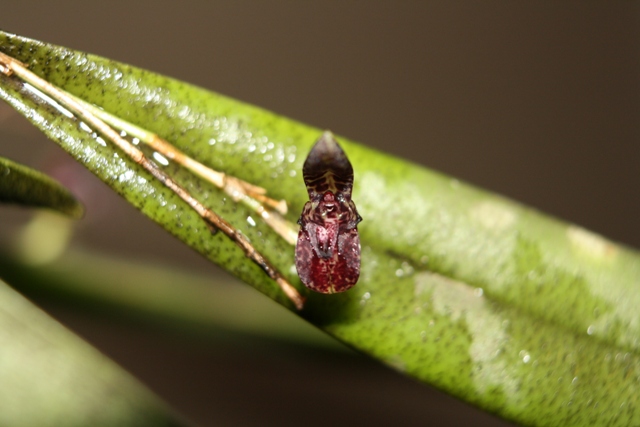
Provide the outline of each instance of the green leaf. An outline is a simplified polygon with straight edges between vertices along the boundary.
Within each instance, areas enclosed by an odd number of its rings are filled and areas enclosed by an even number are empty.
[[[338,137],[355,169],[354,200],[364,220],[360,225],[362,248],[362,272],[359,284],[352,291],[337,295],[309,294],[302,316],[340,340],[398,370],[503,417],[528,425],[639,425],[640,337],[640,255],[587,231],[546,216],[514,202]],[[320,130],[175,80],[109,60],[7,34],[0,36],[0,50],[26,63],[36,74],[109,112],[156,133],[204,164],[266,188],[273,197],[286,199],[290,207],[289,219],[295,220],[307,198],[300,171],[308,149],[319,136]],[[182,201],[118,151],[80,128],[78,123],[42,102],[14,78],[0,77],[0,96],[135,206],[181,240],[265,294],[291,307],[276,285],[225,236],[210,234],[205,225]],[[293,250],[250,211],[173,164],[165,170],[201,200],[241,230],[266,257],[301,288],[294,269]]]
[[[128,374],[104,356],[75,336],[0,280],[0,339],[2,350],[0,356],[0,425],[13,427],[48,426],[126,426],[137,427],[175,426],[186,425],[176,417],[166,405]]]
[[[26,206],[51,208],[74,218],[80,218],[83,213],[83,207],[73,196],[70,192],[59,183],[46,175],[5,158],[0,157],[0,203],[14,203]]]

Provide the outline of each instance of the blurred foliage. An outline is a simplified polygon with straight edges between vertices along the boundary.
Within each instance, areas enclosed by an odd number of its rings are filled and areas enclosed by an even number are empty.
[[[220,277],[211,278],[203,275],[153,263],[146,263],[140,260],[128,260],[84,250],[69,250],[53,262],[35,266],[20,257],[0,252],[0,276],[28,297],[43,298],[60,302],[93,313],[101,313],[109,317],[124,318],[184,334],[212,336],[225,331],[266,338],[334,350],[345,349],[341,345],[305,322],[300,322],[294,314],[275,304],[265,304],[260,296],[247,286],[238,286],[235,280],[225,280]]]
[[[0,340],[3,344],[0,359],[0,425],[13,427],[50,426],[153,426],[177,426],[186,425],[162,402],[126,372],[68,331],[0,280]]]

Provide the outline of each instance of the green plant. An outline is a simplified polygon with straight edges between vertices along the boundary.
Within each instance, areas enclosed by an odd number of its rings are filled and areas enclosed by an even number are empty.
[[[640,363],[637,353],[640,324],[637,320],[640,292],[636,285],[640,272],[639,254],[582,229],[545,216],[506,199],[340,138],[355,169],[354,199],[361,214],[362,272],[359,284],[347,294],[328,296],[305,292],[292,270],[293,248],[263,222],[246,223],[256,213],[230,200],[224,193],[172,163],[164,170],[197,198],[234,225],[308,298],[300,315],[339,340],[411,376],[511,420],[530,425],[638,425],[640,416],[637,406]],[[33,72],[71,93],[160,136],[204,164],[267,189],[272,196],[286,200],[290,208],[287,218],[294,222],[307,196],[299,176],[304,156],[321,131],[268,112],[134,67],[3,33],[0,39],[0,50],[28,64]],[[273,299],[292,307],[278,286],[221,233],[213,234],[184,201],[112,146],[96,139],[99,135],[81,130],[76,119],[67,117],[29,92],[17,78],[0,76],[0,96],[142,212],[196,250]]]

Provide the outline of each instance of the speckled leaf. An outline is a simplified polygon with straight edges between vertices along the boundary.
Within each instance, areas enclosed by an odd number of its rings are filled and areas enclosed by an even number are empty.
[[[354,199],[364,220],[359,226],[362,247],[360,283],[347,293],[330,296],[310,293],[302,316],[338,339],[410,375],[508,419],[531,425],[639,425],[640,331],[640,255],[582,229],[548,217],[503,198],[338,137],[355,170]],[[113,61],[5,34],[0,37],[0,49],[29,64],[32,70],[57,85],[121,117],[154,131],[203,163],[266,188],[275,197],[288,200],[291,220],[295,221],[307,197],[301,174],[302,162],[321,131],[271,113],[177,81]],[[199,252],[274,299],[291,306],[276,286],[224,236],[210,234],[203,223],[177,198],[111,147],[104,147],[75,124],[31,97],[16,80],[0,78],[0,95],[145,214]],[[302,290],[294,269],[294,249],[259,221],[246,221],[253,214],[174,165],[166,170],[204,202],[236,226]]]
[[[25,206],[50,208],[75,218],[81,217],[83,213],[83,207],[73,196],[70,192],[59,183],[46,175],[7,159],[0,157],[0,203],[12,203]]]

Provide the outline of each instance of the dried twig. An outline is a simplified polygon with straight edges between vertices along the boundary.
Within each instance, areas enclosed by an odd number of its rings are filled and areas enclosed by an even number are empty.
[[[214,212],[207,208],[155,164],[146,157],[142,151],[122,137],[115,130],[94,114],[73,96],[58,88],[29,71],[23,63],[7,55],[0,52],[0,72],[10,76],[14,74],[56,100],[62,104],[108,139],[127,155],[131,159],[142,167],[171,190],[190,206],[207,224],[212,231],[220,230],[242,248],[246,256],[260,266],[266,274],[278,284],[287,296],[299,310],[303,308],[304,299],[298,292],[251,244],[243,235],[230,224]]]
[[[128,122],[105,111],[75,96],[68,94],[92,114],[114,127],[138,139],[170,160],[174,161],[224,191],[236,202],[241,202],[259,214],[268,225],[289,243],[293,246],[296,242],[298,231],[296,226],[282,217],[287,211],[287,203],[283,200],[275,200],[267,196],[264,188],[253,185],[237,178],[212,169],[193,159],[154,133]],[[274,212],[265,208],[265,205],[278,211]]]

